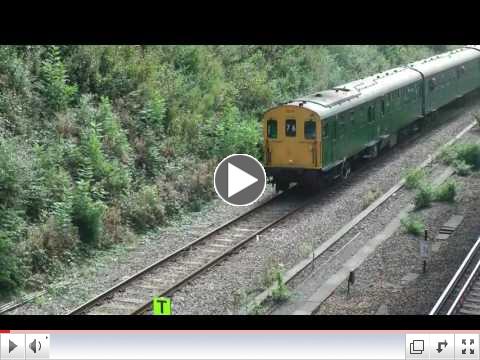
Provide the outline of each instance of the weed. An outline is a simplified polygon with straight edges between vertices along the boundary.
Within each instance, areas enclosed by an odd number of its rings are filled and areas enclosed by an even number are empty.
[[[410,215],[405,217],[401,219],[401,224],[406,232],[413,235],[418,236],[424,233],[425,227],[424,223],[420,217],[414,215]]]
[[[466,144],[458,144],[445,148],[442,152],[440,157],[445,164],[450,165],[455,165],[456,162],[461,165],[465,164],[469,166],[473,169],[480,169],[480,144],[464,143]]]
[[[283,279],[282,268],[280,264],[279,268],[275,274],[275,287],[272,291],[272,299],[275,303],[279,303],[287,301],[290,297],[291,296],[290,292],[286,286]]]
[[[425,184],[420,185],[414,199],[415,209],[420,209],[425,208],[430,206],[432,201],[433,201],[434,195],[434,191],[431,185],[427,184],[423,183]]]
[[[455,197],[457,192],[457,185],[455,181],[454,180],[450,180],[441,185],[440,185],[435,189],[434,194],[434,198],[436,201],[453,202],[455,201]]]
[[[456,170],[456,173],[460,176],[467,176],[471,174],[472,170],[472,166],[468,164],[463,160],[460,160],[456,159],[455,161],[454,159],[453,165]]]
[[[364,197],[363,202],[363,209],[365,209],[381,196],[382,194],[381,190],[377,188],[373,189],[370,189]]]
[[[407,172],[405,176],[405,187],[408,189],[414,189],[420,187],[420,186],[424,179],[426,175],[424,170],[422,169],[412,169],[408,171]]]

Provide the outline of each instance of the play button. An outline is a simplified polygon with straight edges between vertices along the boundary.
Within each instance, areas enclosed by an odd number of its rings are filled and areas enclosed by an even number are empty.
[[[13,342],[10,340],[9,341],[9,353],[11,353],[14,349],[18,347],[18,345],[17,345]]]
[[[236,206],[246,206],[251,204],[260,198],[264,191],[266,186],[266,175],[263,167],[261,163],[250,155],[242,154],[233,154],[223,159],[216,168],[214,175],[214,183],[215,191],[222,200],[231,205]]]

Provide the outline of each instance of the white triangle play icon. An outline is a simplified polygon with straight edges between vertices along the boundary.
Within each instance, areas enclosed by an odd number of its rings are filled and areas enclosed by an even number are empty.
[[[258,179],[234,165],[228,162],[228,196],[229,198],[234,195],[255,183],[258,182]]]

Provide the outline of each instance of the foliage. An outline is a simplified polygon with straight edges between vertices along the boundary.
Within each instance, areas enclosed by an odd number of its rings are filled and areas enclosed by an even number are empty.
[[[455,159],[453,162],[453,165],[456,170],[457,174],[460,176],[466,176],[470,175],[472,168],[472,166],[467,164],[464,160]]]
[[[468,144],[460,144],[455,147],[455,150],[457,154],[457,160],[463,161],[474,169],[480,169],[480,144],[476,143],[477,144],[466,143]]]
[[[0,294],[2,294],[13,290],[22,283],[21,260],[16,256],[12,256],[15,252],[15,243],[19,241],[24,231],[25,224],[21,216],[17,211],[0,206],[0,216],[2,221],[0,225]]]
[[[44,98],[46,103],[46,109],[53,112],[64,111],[73,100],[77,92],[77,86],[75,85],[68,84],[68,78],[65,67],[62,61],[59,49],[58,47],[52,46],[47,51],[47,57],[42,63],[40,74],[41,85],[40,86],[40,92]]]
[[[424,233],[425,227],[424,223],[420,217],[414,215],[410,215],[405,217],[401,219],[401,224],[406,232],[413,235],[418,236],[422,235]]]
[[[480,169],[480,144],[476,143],[465,143],[461,144],[457,144],[447,147],[442,151],[441,158],[446,165],[451,165],[455,166],[458,171],[459,167],[462,171],[469,171],[465,168],[468,166],[475,170]]]
[[[437,187],[434,192],[434,197],[435,201],[454,202],[457,191],[457,185],[455,181],[454,180],[450,180]]]
[[[286,286],[283,279],[282,267],[280,267],[275,273],[275,286],[273,290],[272,291],[272,300],[276,303],[280,303],[288,300],[291,296],[290,292]]]
[[[78,227],[80,240],[86,244],[95,245],[99,243],[102,233],[103,225],[102,227],[103,215],[106,206],[100,201],[96,201],[92,199],[90,185],[84,180],[80,180],[77,184],[77,188],[75,189],[72,201],[72,221],[74,225]]]
[[[433,201],[434,195],[434,190],[431,185],[426,183],[422,183],[419,187],[415,196],[414,201],[415,209],[420,209],[425,208],[430,206],[432,201]]]
[[[163,223],[165,216],[165,207],[162,205],[158,187],[153,185],[145,186],[138,192],[132,195],[131,196],[128,202],[128,217],[135,229],[142,231],[150,229]]]
[[[424,170],[422,169],[416,168],[410,170],[406,172],[405,179],[405,187],[408,189],[415,189],[419,187],[424,180],[426,175]]]

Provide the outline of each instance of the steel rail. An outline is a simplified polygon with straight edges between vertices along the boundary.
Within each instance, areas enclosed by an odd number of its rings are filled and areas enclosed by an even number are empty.
[[[439,314],[441,309],[446,302],[452,294],[455,289],[460,281],[464,276],[467,270],[473,259],[478,252],[480,245],[480,236],[472,247],[460,266],[446,287],[430,312],[429,315],[435,315]],[[468,285],[468,279],[459,295],[455,300],[453,306],[457,304],[466,289],[465,286]],[[480,265],[480,261],[475,267],[475,271],[477,271]],[[451,307],[448,312],[449,312],[453,309]],[[476,272],[472,272],[472,276],[473,274]]]
[[[252,240],[258,235],[264,232],[278,223],[297,212],[303,209],[314,201],[314,197],[307,200],[297,207],[273,221],[224,252],[191,274],[178,281],[173,285],[167,289],[161,292],[158,296],[164,296],[171,295],[191,280],[197,277],[217,263],[234,253],[240,248]],[[139,315],[147,313],[153,302],[150,301],[135,310],[131,315]]]
[[[186,251],[190,250],[196,245],[218,233],[222,230],[252,214],[295,191],[295,186],[286,191],[276,195],[257,206],[230,220],[211,231],[190,242],[143,269],[121,282],[113,286],[104,292],[94,298],[72,310],[66,314],[71,315],[81,314],[101,301],[118,291],[127,287],[131,282],[178,257]],[[178,289],[179,283],[184,284],[195,277],[201,272],[205,271],[209,267],[220,260],[239,247],[252,239],[252,236],[237,244],[232,251],[227,251],[217,258],[207,264],[197,271],[182,279],[167,291],[172,293],[172,288]],[[253,236],[254,237],[285,218],[288,214],[285,215],[255,233]]]
[[[468,292],[473,285],[474,283],[474,279],[475,281],[478,276],[480,267],[480,260],[479,260],[476,265],[469,277],[462,288],[451,306],[446,315],[452,315],[459,305],[461,306],[463,302],[466,295],[468,295]]]

